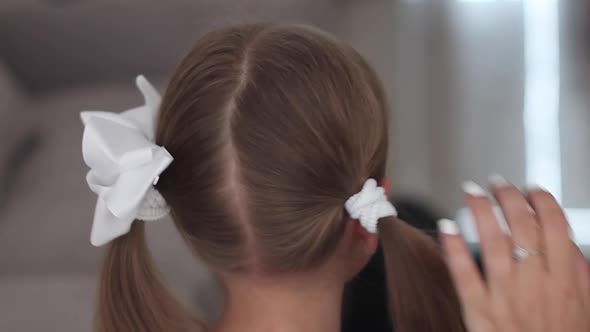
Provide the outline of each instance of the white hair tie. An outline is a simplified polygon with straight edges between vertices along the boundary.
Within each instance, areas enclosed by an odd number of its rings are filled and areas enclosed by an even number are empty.
[[[362,226],[370,233],[377,233],[377,225],[380,218],[391,216],[397,216],[397,212],[395,208],[386,197],[384,188],[377,186],[376,180],[372,179],[367,179],[360,192],[350,197],[345,203],[345,207],[351,218],[358,219]]]
[[[169,209],[164,199],[153,186],[173,159],[165,148],[154,144],[155,121],[161,99],[155,88],[142,76],[137,76],[136,83],[145,100],[145,105],[118,113],[95,111],[81,111],[81,118],[85,127],[82,147],[84,162],[91,168],[86,177],[89,187],[98,196],[91,233],[91,243],[96,246],[101,246],[128,232],[134,219],[148,221],[160,219],[168,214]]]

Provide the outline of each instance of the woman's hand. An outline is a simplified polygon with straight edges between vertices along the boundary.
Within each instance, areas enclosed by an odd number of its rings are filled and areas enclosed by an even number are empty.
[[[469,182],[464,185],[465,199],[475,219],[480,239],[480,245],[485,273],[485,282],[480,274],[464,240],[460,235],[456,223],[442,219],[439,224],[441,239],[451,273],[462,304],[465,322],[470,332],[590,332],[590,278],[589,267],[582,254],[570,238],[568,225],[564,212],[551,194],[540,188],[532,188],[524,195],[514,186],[496,175],[492,182],[492,193],[501,208],[512,234],[503,233],[486,194],[476,183]]]

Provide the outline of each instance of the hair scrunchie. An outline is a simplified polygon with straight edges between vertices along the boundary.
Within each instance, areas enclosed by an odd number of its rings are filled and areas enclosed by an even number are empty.
[[[361,191],[350,197],[345,203],[345,207],[351,218],[359,220],[360,224],[370,233],[377,233],[377,225],[380,218],[391,216],[397,216],[397,211],[391,202],[386,197],[384,188],[378,187],[375,179],[368,179],[364,184]]]

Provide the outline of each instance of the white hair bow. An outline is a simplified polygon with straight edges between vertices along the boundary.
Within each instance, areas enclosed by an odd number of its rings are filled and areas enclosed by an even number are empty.
[[[134,219],[149,221],[160,219],[168,214],[169,210],[164,199],[153,186],[173,159],[165,148],[154,144],[155,119],[158,111],[161,98],[153,86],[142,76],[137,76],[136,83],[145,100],[145,105],[119,113],[96,111],[81,111],[81,118],[85,127],[82,146],[84,162],[91,168],[86,177],[89,187],[98,196],[91,233],[91,243],[96,246],[101,246],[128,232]]]
[[[386,197],[384,188],[377,186],[376,180],[372,179],[367,179],[360,192],[350,197],[345,203],[345,207],[351,218],[358,219],[363,227],[370,233],[377,233],[377,224],[380,218],[391,216],[397,216],[397,212],[395,208]]]

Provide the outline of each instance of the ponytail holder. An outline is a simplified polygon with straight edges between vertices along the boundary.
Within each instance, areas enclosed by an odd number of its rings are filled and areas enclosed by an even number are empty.
[[[376,180],[372,179],[367,179],[360,192],[350,197],[345,203],[345,207],[351,218],[358,219],[361,225],[370,233],[377,233],[377,225],[380,218],[391,216],[397,216],[397,212],[395,208],[386,197],[384,188],[377,186]]]
[[[162,172],[166,169],[173,159],[165,148],[154,144],[155,128],[155,121],[161,99],[155,88],[142,76],[138,76],[135,83],[145,99],[145,105],[118,113],[98,111],[83,111],[80,116],[84,126],[82,146],[83,157],[90,170],[87,174],[86,180],[91,190],[98,195],[91,232],[91,243],[95,246],[101,246],[129,232],[132,223],[135,219],[147,221],[161,219],[169,213],[169,209],[164,199],[154,186]]]

